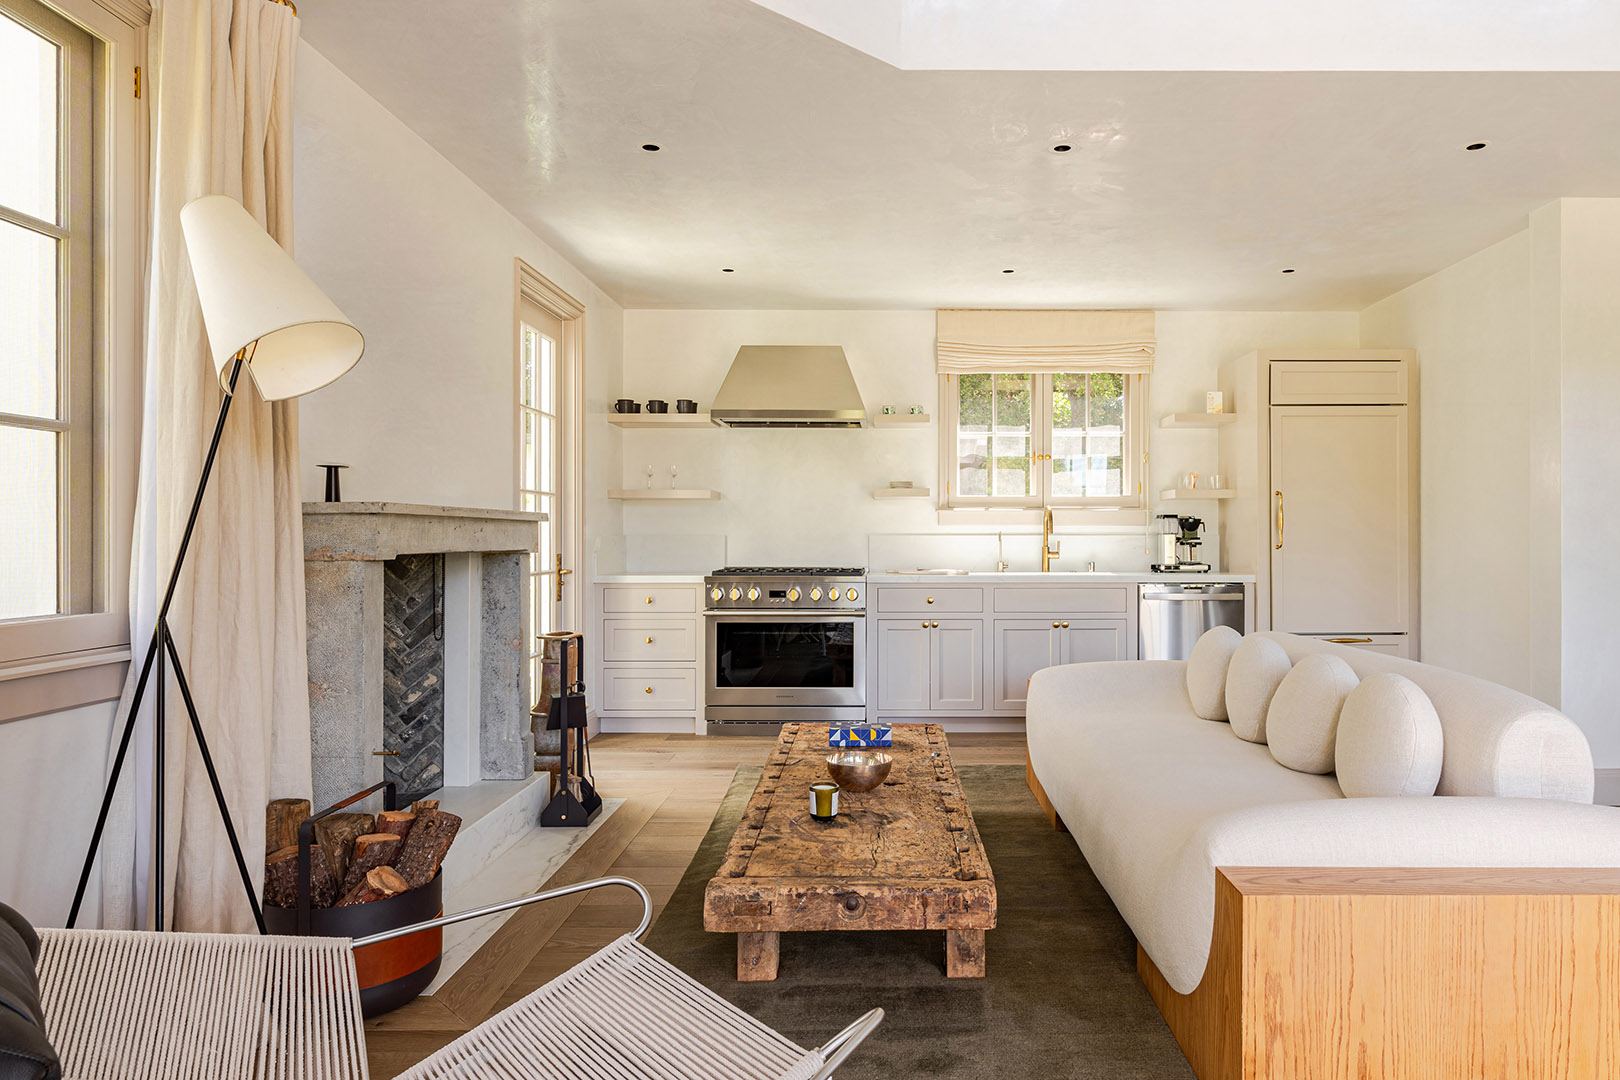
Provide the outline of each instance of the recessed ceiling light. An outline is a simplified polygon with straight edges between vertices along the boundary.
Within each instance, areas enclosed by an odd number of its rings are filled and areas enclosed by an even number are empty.
[[[1463,148],[1468,151],[1479,151],[1485,149],[1489,144],[1486,142],[1481,141],[1468,144]]]
[[[733,273],[735,272],[734,268],[722,268],[721,271],[723,273]]]
[[[1010,268],[1008,269],[1003,269],[1001,272],[1004,274],[1011,274],[1015,272],[1015,270]]]
[[[1295,268],[1283,268],[1280,272],[1284,274],[1292,274],[1296,272]]]
[[[1058,144],[1052,147],[1053,152],[1060,153],[1066,153],[1072,150],[1072,146],[1069,144],[1063,143],[1065,144]]]
[[[650,152],[657,152],[662,148],[657,144],[647,143],[649,144],[643,144],[641,148],[645,151]]]

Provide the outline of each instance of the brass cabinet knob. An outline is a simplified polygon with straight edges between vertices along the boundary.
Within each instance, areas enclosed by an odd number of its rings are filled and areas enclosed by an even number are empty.
[[[1052,623],[1052,628],[1059,628],[1060,624],[1057,620]]]
[[[650,605],[654,602],[654,598],[651,596],[647,596],[645,599],[645,603]]]
[[[645,643],[649,645],[653,644],[654,638],[650,636],[645,638]]]
[[[927,620],[921,622],[922,628],[926,629],[929,625]]]
[[[1067,621],[1062,622],[1062,628],[1069,628],[1071,624]]]
[[[645,693],[649,695],[654,694],[654,689],[649,686],[645,688]]]
[[[936,620],[930,623],[930,628],[938,628],[939,624]]]
[[[926,602],[931,605],[935,603],[935,598],[931,596],[926,598]]]

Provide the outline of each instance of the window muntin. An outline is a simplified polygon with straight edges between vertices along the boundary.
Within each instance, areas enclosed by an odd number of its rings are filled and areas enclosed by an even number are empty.
[[[95,43],[86,31],[32,0],[2,0],[0,11],[0,170],[0,478],[0,622],[95,612],[106,595],[98,555],[104,513],[95,476],[99,392],[94,340],[98,305],[92,269],[97,141],[94,101]]]
[[[1141,376],[1106,373],[1011,373],[950,375],[942,378],[942,414],[945,424],[944,507],[1036,507],[1044,505],[1105,508],[1141,506],[1139,443]]]

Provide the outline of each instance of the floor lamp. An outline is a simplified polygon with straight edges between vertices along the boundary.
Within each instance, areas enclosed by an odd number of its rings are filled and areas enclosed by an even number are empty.
[[[190,202],[180,211],[181,224],[216,371],[223,390],[219,412],[150,641],[145,654],[67,922],[69,929],[75,925],[149,680],[155,667],[154,700],[154,927],[163,929],[164,775],[166,670],[172,668],[259,931],[265,933],[263,916],[167,619],[241,372],[245,366],[263,399],[271,401],[297,397],[325,386],[349,370],[363,353],[363,336],[234,198],[212,194]]]

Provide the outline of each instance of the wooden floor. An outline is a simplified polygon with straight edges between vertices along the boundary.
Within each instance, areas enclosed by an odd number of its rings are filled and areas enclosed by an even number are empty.
[[[775,738],[624,734],[599,736],[590,746],[599,792],[627,800],[546,884],[550,887],[612,874],[630,877],[647,886],[660,913],[695,853],[739,765],[763,764]],[[604,889],[590,894],[534,905],[519,911],[435,994],[366,1024],[371,1075],[378,1080],[394,1076],[632,928],[639,913],[639,901],[624,889]],[[1023,735],[961,733],[948,736],[956,765],[995,764],[1024,765],[1026,752]]]

